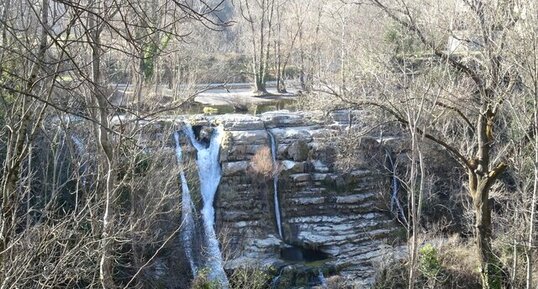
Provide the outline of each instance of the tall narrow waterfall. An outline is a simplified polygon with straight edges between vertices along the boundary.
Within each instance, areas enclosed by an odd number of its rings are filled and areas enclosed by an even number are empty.
[[[391,189],[391,209],[392,211],[396,211],[396,215],[398,218],[401,217],[404,224],[407,224],[407,219],[406,221],[405,213],[400,203],[398,198],[399,184],[398,178],[396,174],[396,164],[392,158],[390,151],[386,151],[389,161],[389,166],[388,170],[392,172]]]
[[[278,231],[281,240],[283,238],[281,219],[281,216],[279,200],[278,193],[278,174],[274,173],[273,179],[274,195],[274,203],[275,215]],[[269,131],[267,131],[270,139],[271,145],[272,159],[274,168],[277,164],[276,157],[277,159],[277,152],[276,141],[274,135]]]
[[[210,142],[208,147],[198,141],[190,125],[185,125],[184,130],[186,134],[197,151],[197,163],[200,182],[200,190],[203,201],[202,215],[204,228],[204,232],[207,249],[207,260],[206,264],[209,270],[209,280],[215,280],[220,283],[220,288],[228,288],[228,281],[222,265],[222,258],[214,227],[215,213],[213,205],[216,193],[221,177],[221,168],[219,162],[219,153],[223,132],[222,126],[215,128],[212,134]]]
[[[175,131],[174,135],[176,146],[176,154],[178,165],[180,168],[180,179],[182,194],[182,226],[181,237],[187,259],[188,259],[193,276],[196,277],[197,270],[193,255],[193,241],[195,230],[195,224],[193,216],[194,210],[194,206],[191,197],[190,192],[184,170],[183,168],[182,151],[181,145],[179,141],[179,133]]]
[[[320,269],[318,275],[318,280],[321,286],[321,288],[327,288],[327,281],[322,271]]]
[[[83,187],[86,187],[87,183],[86,177],[87,177],[87,152],[86,148],[83,142],[77,135],[73,134],[70,135],[72,141],[73,141],[76,152],[78,154],[78,158],[82,161],[81,162],[79,170],[81,183]]]

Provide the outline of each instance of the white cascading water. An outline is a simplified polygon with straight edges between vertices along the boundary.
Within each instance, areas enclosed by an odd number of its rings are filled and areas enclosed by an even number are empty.
[[[391,189],[392,189],[391,194],[391,210],[396,210],[396,216],[400,216],[401,217],[403,222],[407,225],[407,222],[404,211],[399,201],[398,196],[398,192],[399,188],[398,184],[398,179],[396,173],[396,165],[391,156],[390,152],[386,151],[386,153],[389,159],[389,163],[390,165],[389,170],[391,170],[393,175],[392,174]]]
[[[275,215],[278,231],[281,240],[283,238],[281,219],[281,216],[279,200],[278,193],[278,174],[274,173],[273,179],[274,195],[274,199]],[[276,167],[277,163],[277,152],[276,141],[274,135],[269,131],[267,131],[269,138],[270,138],[271,146],[272,157],[273,167]]]
[[[197,163],[200,182],[200,190],[203,201],[202,215],[208,256],[207,258],[208,276],[210,280],[214,280],[221,284],[219,288],[228,288],[228,280],[224,271],[222,263],[222,258],[214,227],[215,211],[213,204],[221,177],[221,169],[219,161],[219,154],[220,146],[223,134],[223,129],[221,126],[214,128],[208,148],[198,141],[195,136],[192,127],[187,124],[184,127],[184,131],[197,151]]]
[[[319,281],[322,288],[327,288],[327,281],[321,270],[319,270],[318,278],[318,282]]]
[[[176,146],[176,156],[178,165],[180,168],[180,175],[179,173],[182,193],[182,226],[181,237],[187,259],[188,259],[193,276],[195,277],[197,273],[197,269],[193,257],[193,240],[195,232],[195,224],[193,216],[194,210],[194,205],[191,198],[190,192],[184,170],[183,168],[182,151],[181,145],[179,141],[179,133],[176,131],[174,135]]]
[[[86,187],[87,182],[86,180],[87,160],[86,162],[87,157],[87,153],[86,148],[83,142],[77,135],[73,134],[70,137],[74,144],[76,151],[77,154],[82,163],[81,163],[79,171],[81,178],[80,176],[81,183],[83,187]]]

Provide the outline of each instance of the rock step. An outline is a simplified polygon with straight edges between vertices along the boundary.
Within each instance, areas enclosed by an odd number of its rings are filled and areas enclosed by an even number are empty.
[[[248,212],[240,211],[235,211],[231,212],[227,211],[229,212],[224,212],[220,215],[219,216],[223,222],[234,222],[247,221],[255,219],[265,219],[265,218],[264,214],[249,214]],[[258,216],[256,218],[256,215],[260,215]]]
[[[339,252],[336,254],[340,254],[355,258],[355,257],[361,260],[365,258],[369,258],[368,259],[377,254],[382,253],[386,250],[387,246],[381,239],[374,239],[369,236],[364,236],[359,238],[353,243],[347,243],[343,245],[339,246]],[[360,245],[360,247],[357,246]]]
[[[326,195],[302,197],[294,197],[286,199],[283,203],[290,206],[299,205],[305,206],[323,204],[334,208],[351,209],[359,209],[376,207],[378,201],[374,199],[374,200],[371,199],[362,201],[358,201],[351,198],[346,199],[342,198],[336,197],[326,194]],[[317,205],[316,208],[320,208]],[[334,210],[332,212],[334,215]]]
[[[318,125],[312,125],[310,126],[299,126],[279,128],[275,128],[269,129],[271,133],[275,136],[275,139],[278,144],[290,144],[299,139],[307,143],[313,141],[312,132],[322,128]]]
[[[335,185],[342,186],[348,186],[353,183],[353,188],[350,190],[361,190],[363,186],[375,185],[379,185],[378,181],[381,180],[379,176],[368,175],[362,176],[345,176],[343,177],[331,172],[320,172],[315,170],[313,172],[297,173],[290,174],[280,178],[283,180],[288,180],[294,182],[318,181],[331,182],[335,182]],[[292,163],[287,161],[286,166],[289,167]],[[299,164],[302,162],[294,162]],[[305,166],[309,166],[306,163]]]
[[[359,221],[368,220],[386,220],[387,218],[383,213],[377,212],[366,213],[366,214],[346,216],[345,217],[336,215],[330,216],[316,216],[316,215],[297,217],[287,218],[285,222],[294,223],[308,222],[311,223],[334,223],[353,222],[353,224],[357,224]]]
[[[390,228],[394,225],[393,221],[389,220],[382,220],[378,221],[363,222],[359,224],[355,223],[338,223],[329,225],[317,223],[297,223],[294,225],[298,228],[315,228],[316,232],[310,234],[322,236],[327,232],[327,237],[335,237],[330,233],[334,234],[335,228],[342,235],[357,233],[361,233],[365,232],[371,235],[379,234],[383,234],[385,232],[379,232],[373,231],[379,228]]]
[[[332,204],[327,205],[320,205],[314,209],[316,209],[317,216],[339,216],[353,214],[359,215],[363,215],[376,213],[380,213],[384,212],[378,208],[374,207],[354,208],[356,209],[349,208],[349,206],[342,207]],[[290,218],[299,218],[302,216],[310,216],[312,208],[295,208],[283,207],[282,212],[283,218],[289,219]]]
[[[367,231],[368,227],[364,227],[364,230],[357,230],[353,231],[347,230],[342,230],[342,233],[337,236],[334,235],[334,231],[328,231],[321,233],[315,233],[303,231],[299,231],[298,239],[314,244],[322,244],[325,246],[345,246],[346,244],[350,245],[349,250],[352,251],[357,251],[357,246],[364,246],[373,241],[383,239],[390,235],[393,231],[389,228],[381,226],[371,226],[372,231],[376,231],[376,233],[371,233]],[[338,250],[343,253],[347,250],[343,247]]]
[[[289,190],[279,190],[280,195],[290,199],[294,199],[314,197],[326,197],[328,201],[337,202],[344,205],[349,204],[358,203],[382,199],[380,198],[382,194],[373,190],[369,190],[361,192],[351,191],[341,192],[337,192],[329,190],[325,188],[307,188],[308,191],[302,190],[297,192],[293,192]]]
[[[347,192],[337,192],[330,191],[324,187],[321,186],[317,187],[313,187],[296,191],[285,190],[280,190],[278,191],[290,198],[321,197],[319,196],[327,197],[335,199],[339,203],[348,203],[363,202],[369,200],[377,199],[377,197],[381,195],[375,190],[364,191],[360,190],[354,190]]]

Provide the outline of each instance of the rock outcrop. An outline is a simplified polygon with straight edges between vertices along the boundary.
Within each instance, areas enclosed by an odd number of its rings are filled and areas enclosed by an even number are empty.
[[[289,264],[308,264],[313,261],[324,270],[328,268],[333,272],[365,285],[371,284],[375,275],[377,261],[393,251],[391,242],[400,231],[386,212],[382,196],[390,193],[390,176],[382,169],[385,150],[373,139],[363,138],[360,148],[358,165],[351,170],[345,171],[337,169],[334,146],[328,139],[342,133],[347,124],[335,122],[331,125],[313,120],[308,114],[276,112],[263,114],[259,117],[244,115],[229,115],[201,118],[192,121],[193,126],[223,125],[225,133],[220,155],[222,177],[215,202],[217,225],[227,270],[246,265],[282,267]],[[270,148],[269,132],[275,137],[277,154],[278,196],[282,220],[283,238],[279,236],[275,215],[273,176],[259,174],[253,168],[253,158],[263,147]]]
[[[268,268],[281,277],[275,278],[273,288],[289,288],[315,285],[323,274],[327,277],[334,275],[367,288],[373,283],[379,264],[394,254],[393,241],[401,237],[401,230],[386,209],[390,193],[391,174],[385,169],[386,149],[374,138],[362,137],[353,155],[353,167],[343,170],[337,164],[337,150],[332,139],[344,137],[349,126],[347,113],[333,115],[333,120],[329,122],[317,120],[312,113],[292,113],[279,111],[256,116],[244,115],[197,116],[161,120],[154,131],[163,131],[162,126],[173,124],[179,129],[181,122],[188,121],[200,139],[211,133],[211,126],[222,125],[224,130],[219,159],[222,170],[222,177],[214,204],[216,212],[216,227],[225,263],[225,269],[229,271],[242,266],[254,266]],[[271,149],[270,133],[275,139],[276,164],[268,174],[256,171],[254,162],[259,162],[255,155],[261,151]],[[200,198],[196,196],[197,177],[193,170],[187,170],[187,177],[194,190],[193,196],[195,204],[200,208]],[[187,139],[183,137],[186,165],[194,163],[195,154]],[[282,234],[281,238],[276,224],[276,208],[280,209]],[[278,177],[277,189],[278,198],[274,197],[273,177],[276,173]],[[148,143],[164,139],[152,133],[152,140],[142,141]],[[362,125],[356,116],[353,125]],[[273,163],[271,158],[260,161]],[[280,200],[275,208],[275,199]]]

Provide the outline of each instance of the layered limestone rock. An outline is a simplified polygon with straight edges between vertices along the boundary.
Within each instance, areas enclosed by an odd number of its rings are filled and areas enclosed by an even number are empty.
[[[340,274],[363,284],[370,284],[373,280],[378,262],[393,251],[391,244],[399,230],[385,209],[381,196],[390,194],[390,176],[382,169],[385,150],[374,140],[364,138],[360,147],[358,166],[348,171],[339,171],[335,165],[334,148],[328,138],[342,133],[347,124],[336,122],[328,124],[315,121],[308,114],[300,113],[272,112],[257,117],[242,115],[226,115],[212,118],[208,121],[224,124],[225,134],[220,157],[223,175],[215,203],[218,230],[225,255],[226,267],[230,269],[248,264],[280,266],[295,262],[323,261],[323,266],[337,269]],[[275,137],[277,158],[278,186],[283,233],[283,239],[279,237],[275,215],[274,193],[272,176],[262,175],[253,170],[252,157],[264,147],[270,147],[269,132]]]
[[[177,116],[139,123],[142,133],[137,144],[149,151],[166,147],[170,150],[169,155],[173,158],[175,145],[169,131],[181,129],[182,122],[189,122],[198,138],[210,138],[212,126],[221,125],[224,130],[219,159],[222,170],[222,176],[214,204],[216,216],[216,229],[227,270],[250,265],[274,268],[275,275],[282,276],[271,288],[291,288],[300,284],[293,280],[281,280],[286,276],[314,284],[319,276],[340,275],[366,287],[372,283],[380,264],[391,257],[394,251],[393,242],[401,231],[386,209],[390,194],[390,179],[393,175],[384,169],[386,149],[373,138],[363,137],[357,154],[353,154],[354,168],[344,170],[338,169],[335,146],[331,139],[335,137],[346,137],[349,126],[361,126],[360,115],[344,112],[331,114],[332,120],[326,121],[311,113],[270,112],[259,116],[239,115],[199,116]],[[253,157],[262,150],[271,148],[270,134],[274,137],[275,142],[277,186],[282,232],[280,236],[276,220],[273,175],[262,174],[253,169]],[[201,209],[201,199],[195,163],[196,152],[184,134],[178,140],[183,146],[183,165],[197,211]],[[156,277],[164,276],[164,268],[175,268],[175,263],[167,261],[173,257],[180,259],[175,252],[171,254],[164,254],[156,259],[155,272]],[[203,236],[199,225],[193,240],[200,244]],[[130,121],[126,119],[117,119],[111,123],[120,126]],[[192,248],[196,254],[205,254],[200,245]],[[169,242],[171,247],[181,247],[178,243]],[[200,214],[195,214],[195,221],[200,222]]]

